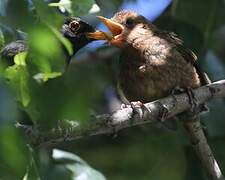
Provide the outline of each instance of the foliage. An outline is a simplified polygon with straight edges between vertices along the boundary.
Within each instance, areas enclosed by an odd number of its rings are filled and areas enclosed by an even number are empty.
[[[2,32],[0,31],[0,48],[2,48],[4,46],[4,38]],[[1,30],[1,29],[0,29]]]
[[[106,179],[103,175],[93,169],[76,155],[77,154],[86,159],[89,164],[102,172],[110,179],[205,179],[200,167],[190,146],[184,129],[180,126],[179,131],[175,133],[149,126],[132,128],[124,131],[115,139],[108,137],[93,137],[68,144],[60,145],[58,148],[75,153],[74,154],[54,149],[52,154],[42,150],[37,150],[25,144],[26,138],[13,126],[16,121],[36,124],[45,132],[60,125],[68,128],[67,120],[77,121],[84,127],[89,125],[88,117],[90,109],[102,113],[108,111],[108,107],[113,103],[115,96],[110,94],[111,100],[104,92],[115,86],[115,76],[118,56],[114,62],[103,62],[91,63],[74,68],[66,69],[66,57],[62,48],[62,44],[69,54],[72,55],[72,46],[68,40],[62,37],[59,30],[64,21],[64,15],[77,16],[89,15],[85,17],[92,24],[97,23],[94,17],[90,14],[95,3],[101,8],[100,15],[111,16],[122,4],[128,2],[124,0],[109,1],[99,0],[66,0],[54,1],[34,0],[30,1],[24,0],[9,0],[0,2],[0,7],[5,8],[5,14],[0,14],[0,49],[7,43],[17,39],[28,38],[29,50],[15,56],[14,60],[15,64],[7,67],[5,62],[0,59],[0,150],[0,179],[76,179],[78,175],[91,179]],[[214,1],[174,0],[171,5],[154,23],[162,29],[176,32],[183,39],[186,46],[192,49],[198,56],[201,64],[213,80],[223,79],[225,74],[224,67],[225,58],[224,49],[224,30],[225,25],[224,16],[224,4],[222,0]],[[224,99],[209,104],[211,112],[202,117],[206,125],[210,144],[213,144],[213,149],[224,172],[225,168],[224,143],[225,135],[224,131],[225,123],[223,113]],[[20,33],[25,31],[25,35]]]
[[[68,40],[62,37],[59,31],[63,23],[65,18],[53,8],[49,6],[47,2],[34,0],[32,1],[33,5],[29,4],[26,0],[21,1],[13,0],[5,1],[7,16],[1,16],[1,20],[4,24],[0,37],[0,47],[4,46],[4,35],[7,40],[7,31],[10,29],[15,32],[16,36],[20,36],[17,29],[25,31],[28,36],[29,51],[17,54],[14,58],[14,66],[4,66],[4,61],[0,60],[1,66],[1,84],[3,84],[0,94],[2,96],[0,104],[1,110],[0,123],[1,121],[1,141],[0,146],[2,150],[0,154],[1,164],[1,173],[0,178],[9,179],[31,179],[34,177],[38,179],[37,175],[41,170],[39,166],[34,164],[40,158],[35,158],[36,152],[29,153],[32,148],[26,146],[24,137],[14,128],[13,123],[15,120],[28,121],[28,123],[32,123],[40,125],[42,129],[47,131],[50,128],[56,127],[59,123],[63,126],[65,120],[75,120],[85,125],[87,122],[89,107],[93,105],[98,98],[99,90],[98,85],[99,77],[94,70],[86,67],[65,72],[67,60],[62,45],[67,50],[69,55],[73,54],[72,46]],[[94,2],[89,0],[78,3],[77,1],[71,2],[72,6],[80,6],[90,10]],[[68,170],[74,173],[65,177],[74,179],[76,174],[78,174],[78,170],[73,168]],[[83,164],[82,168],[88,170],[90,174],[98,172],[93,170],[88,165]],[[62,176],[63,172],[56,174],[52,173],[52,177]],[[8,88],[13,95],[12,96],[5,94]],[[87,13],[88,11],[77,11],[78,14]],[[56,168],[62,169],[63,165]],[[16,99],[18,105],[14,104]],[[19,13],[12,13],[14,11]]]
[[[41,159],[37,162],[33,156],[32,159],[28,169],[23,179],[23,180],[34,179],[56,179],[65,180],[69,179],[80,180],[78,179],[87,180],[91,179],[96,180],[105,180],[105,177],[100,173],[94,169],[89,166],[86,162],[79,157],[77,155],[56,149],[53,149],[52,154],[52,155],[47,154],[47,152],[39,152],[40,157],[45,155],[46,159]],[[34,155],[34,153],[30,147],[30,153]],[[53,156],[50,159],[49,156]],[[40,168],[39,170],[37,169]]]

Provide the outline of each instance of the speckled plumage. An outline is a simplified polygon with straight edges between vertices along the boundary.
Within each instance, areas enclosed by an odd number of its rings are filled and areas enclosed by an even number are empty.
[[[195,88],[209,83],[210,82],[206,74],[202,72],[197,64],[197,57],[192,51],[184,47],[181,40],[177,38],[175,34],[160,30],[144,17],[134,12],[127,10],[123,10],[110,19],[125,26],[125,30],[121,33],[119,38],[112,41],[112,43],[116,44],[123,49],[121,59],[119,82],[124,94],[129,101],[140,101],[144,103],[158,99],[169,95],[174,88],[178,86],[183,87],[190,87]],[[128,26],[126,22],[129,18],[131,23]]]

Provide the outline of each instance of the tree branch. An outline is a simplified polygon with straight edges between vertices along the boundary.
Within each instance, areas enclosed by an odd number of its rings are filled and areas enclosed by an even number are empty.
[[[224,178],[221,171],[208,143],[201,126],[199,116],[194,120],[196,121],[185,123],[184,125],[188,132],[192,143],[192,145],[198,157],[201,161],[202,165],[204,168],[206,172],[209,179],[216,180],[224,180]]]
[[[125,128],[138,125],[160,121],[162,122],[166,119],[174,116],[191,108],[189,101],[189,96],[185,93],[177,95],[172,95],[167,97],[150,103],[146,103],[145,105],[150,111],[145,111],[140,108],[135,110],[135,113],[132,108],[126,108],[115,112],[111,114],[105,114],[91,117],[90,123],[88,127],[83,127],[76,122],[72,121],[67,121],[70,125],[70,129],[64,129],[60,126],[47,132],[43,132],[37,127],[28,126],[17,123],[16,126],[17,128],[21,129],[27,133],[29,138],[29,142],[40,147],[53,146],[59,143],[79,139],[84,137],[96,135],[101,134],[107,134],[114,133]],[[205,137],[199,120],[196,121],[185,123],[185,127],[189,133],[192,143],[192,144],[208,175],[209,179],[216,179],[220,180],[224,179],[222,174],[216,161],[213,155]],[[213,83],[193,90],[194,96],[198,103],[201,104],[212,99],[217,98],[221,98],[225,97],[225,80],[221,80]]]
[[[81,127],[77,122],[73,121],[67,121],[70,125],[70,129],[66,130],[59,126],[47,132],[43,132],[36,126],[23,125],[18,123],[16,125],[17,128],[21,129],[26,132],[29,136],[29,143],[36,145],[44,146],[53,145],[57,144],[61,142],[70,141],[93,135],[114,133],[116,131],[133,126],[160,121],[163,122],[167,118],[173,117],[173,116],[182,112],[189,109],[191,106],[189,103],[189,96],[185,93],[177,95],[172,95],[162,99],[152,102],[144,104],[149,108],[150,112],[146,111],[144,112],[140,109],[136,112],[134,114],[132,108],[126,108],[115,112],[111,114],[107,114],[92,116],[90,122],[89,127]],[[225,80],[221,80],[213,83],[193,90],[195,97],[200,104],[212,99],[225,97]]]

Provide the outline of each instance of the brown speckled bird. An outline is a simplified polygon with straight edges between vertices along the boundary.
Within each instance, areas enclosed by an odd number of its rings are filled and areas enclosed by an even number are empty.
[[[160,30],[144,17],[130,10],[124,10],[117,13],[110,20],[101,16],[97,18],[104,22],[112,34],[112,36],[99,32],[90,34],[91,37],[96,38],[95,34],[98,34],[97,39],[106,39],[112,44],[119,46],[122,50],[120,69],[119,82],[120,86],[126,97],[129,101],[140,101],[143,103],[149,102],[167,96],[177,87],[188,87],[195,88],[210,83],[210,81],[205,73],[198,67],[196,55],[190,50],[184,47],[182,41],[174,33]]]

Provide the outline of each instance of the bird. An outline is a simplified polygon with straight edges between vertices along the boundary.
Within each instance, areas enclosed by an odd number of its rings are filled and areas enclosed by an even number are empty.
[[[176,87],[185,88],[189,87],[191,88],[195,88],[211,83],[206,73],[202,71],[197,62],[197,56],[189,49],[184,46],[182,40],[174,33],[159,29],[147,19],[143,16],[130,10],[124,10],[117,13],[110,19],[100,16],[96,17],[105,24],[111,33],[109,34],[101,31],[97,31],[89,34],[89,37],[101,40],[106,40],[111,44],[115,45],[122,49],[122,53],[120,58],[120,62],[119,85],[128,101],[133,102],[139,101],[142,103],[150,102],[170,95]],[[168,124],[168,128],[170,129],[176,128],[176,124],[172,125]]]
[[[71,42],[73,50],[73,55],[74,55],[83,47],[89,43],[95,40],[96,39],[89,38],[86,33],[91,32],[95,32],[95,29],[89,24],[85,21],[77,17],[67,17],[65,20],[64,24],[62,26],[60,31],[61,31],[62,36],[69,40]],[[28,42],[25,40],[19,40],[12,42],[3,47],[0,52],[0,56],[4,61],[8,65],[10,66],[14,64],[14,56],[22,52],[28,51]],[[69,64],[71,57],[64,46],[62,44],[62,47],[67,57],[67,63]]]
[[[64,24],[62,26],[60,31],[61,31],[62,36],[69,40],[71,42],[73,50],[73,54],[72,56],[76,54],[80,49],[89,43],[95,40],[96,39],[89,38],[86,33],[91,32],[95,32],[95,28],[94,28],[89,24],[83,20],[77,17],[67,17],[65,20]],[[0,59],[4,61],[8,66],[10,66],[14,65],[14,56],[18,54],[29,50],[28,43],[26,40],[19,40],[12,42],[3,47],[0,51]],[[33,123],[31,119],[27,113],[23,110],[21,108],[21,112],[22,118],[20,121],[20,123],[28,125],[32,125]],[[62,47],[66,55],[67,66],[69,64],[71,57],[64,46],[62,44]]]

